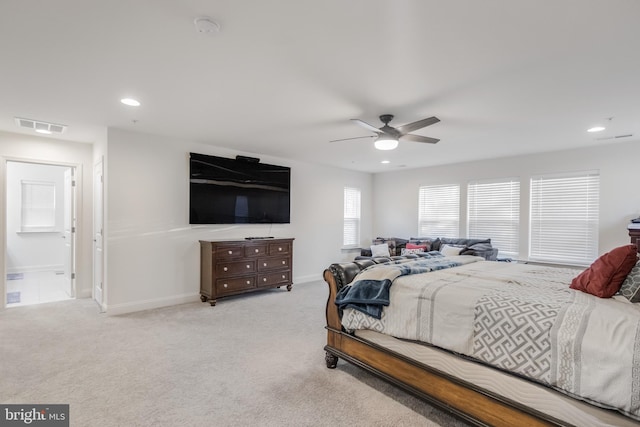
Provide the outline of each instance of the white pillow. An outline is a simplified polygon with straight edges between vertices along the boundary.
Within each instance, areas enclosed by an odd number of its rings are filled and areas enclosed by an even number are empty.
[[[384,243],[380,244],[372,245],[371,248],[372,256],[375,257],[386,256],[386,257],[390,256],[389,247],[387,243]]]
[[[440,252],[445,256],[455,256],[460,254],[460,252],[465,248],[463,247],[459,247],[446,244],[445,244],[440,247]]]

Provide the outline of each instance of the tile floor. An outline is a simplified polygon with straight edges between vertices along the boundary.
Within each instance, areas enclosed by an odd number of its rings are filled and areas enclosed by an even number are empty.
[[[71,298],[68,288],[68,282],[65,277],[61,272],[49,271],[39,271],[37,272],[11,273],[7,275],[6,285],[7,299],[7,303],[6,307],[11,307],[29,305],[47,302],[59,301]]]

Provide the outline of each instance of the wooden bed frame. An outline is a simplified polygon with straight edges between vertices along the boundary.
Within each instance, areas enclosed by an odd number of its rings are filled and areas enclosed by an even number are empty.
[[[484,426],[566,426],[571,424],[562,421],[470,383],[454,377],[436,369],[346,332],[342,327],[338,309],[334,302],[338,291],[352,280],[359,271],[375,263],[367,260],[348,263],[332,264],[324,273],[324,278],[329,287],[329,295],[326,307],[327,334],[326,363],[328,368],[336,368],[338,357],[361,367],[437,406],[475,425]]]

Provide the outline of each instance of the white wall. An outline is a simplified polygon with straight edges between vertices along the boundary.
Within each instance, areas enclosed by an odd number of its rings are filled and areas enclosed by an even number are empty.
[[[529,182],[531,175],[568,171],[600,170],[600,219],[599,252],[603,253],[617,246],[630,243],[626,227],[630,220],[640,214],[640,197],[636,189],[640,179],[640,169],[637,162],[640,157],[640,142],[628,142],[581,149],[471,162],[434,167],[378,174],[374,176],[374,234],[382,236],[408,237],[417,235],[418,223],[418,188],[422,185],[445,184],[461,184],[461,236],[466,235],[466,187],[469,180],[509,177],[521,177],[521,213],[520,258],[526,258],[528,254]]]
[[[64,172],[69,167],[18,162],[8,162],[6,180],[7,201],[6,218],[7,241],[6,266],[7,272],[42,271],[50,271],[63,270],[66,252],[63,238],[64,216]],[[22,223],[21,194],[23,181],[49,182],[55,186],[56,226],[54,232],[21,232]]]
[[[293,273],[294,291],[296,284],[321,279],[323,270],[331,263],[352,258],[353,254],[341,252],[343,212],[343,186],[348,185],[361,187],[363,200],[363,211],[370,213],[372,176],[367,174],[308,164],[256,154],[231,151],[210,145],[124,131],[110,128],[108,132],[106,177],[107,181],[106,249],[108,262],[106,276],[107,312],[113,314],[198,300],[199,284],[199,240],[240,239],[250,236],[294,237]],[[259,157],[262,162],[291,167],[291,224],[257,225],[245,224],[233,225],[189,226],[188,221],[189,167],[188,152],[234,157],[238,154]],[[362,226],[363,242],[371,240],[371,218],[366,214]]]
[[[0,200],[2,204],[0,211],[0,224],[5,228],[6,168],[6,161],[11,160],[61,164],[61,165],[76,166],[77,177],[77,208],[78,230],[76,237],[76,274],[76,297],[91,297],[92,277],[92,259],[91,255],[92,245],[91,229],[92,225],[92,144],[64,141],[51,138],[4,132],[0,132]],[[6,273],[5,258],[6,237],[4,231],[0,248],[0,273]]]

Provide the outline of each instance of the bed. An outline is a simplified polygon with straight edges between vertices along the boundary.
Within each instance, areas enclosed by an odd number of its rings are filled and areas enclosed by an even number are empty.
[[[408,255],[383,264],[370,260],[333,264],[323,273],[330,290],[326,310],[327,329],[326,362],[328,368],[335,368],[339,359],[355,364],[476,425],[509,426],[521,425],[592,426],[640,426],[640,306],[621,295],[603,298],[570,287],[577,278],[593,279],[595,264],[586,270],[490,261],[468,255],[447,257],[434,253],[430,256]],[[625,271],[622,280],[640,267],[633,246],[633,265]]]

